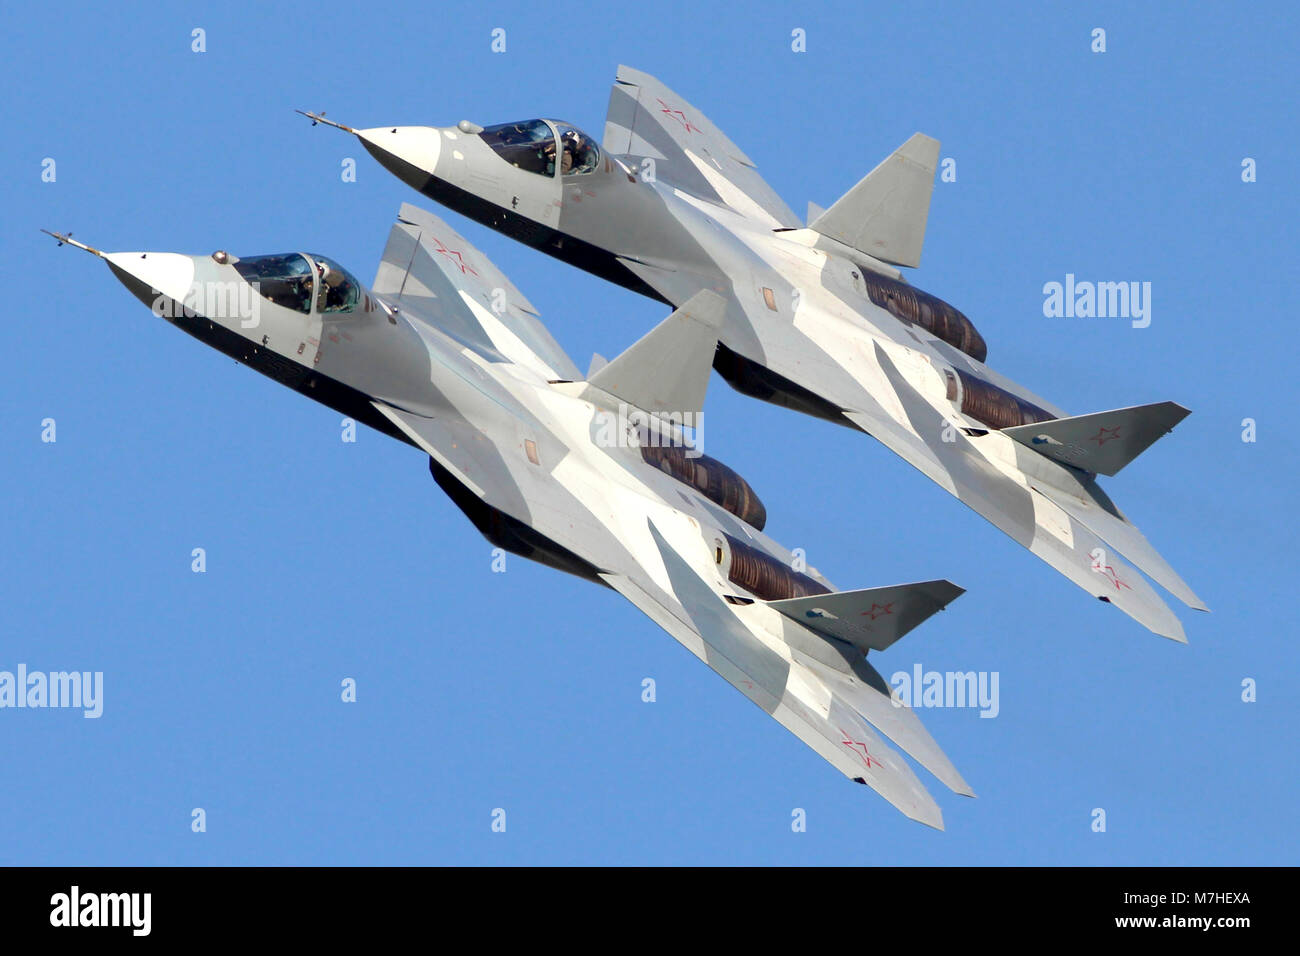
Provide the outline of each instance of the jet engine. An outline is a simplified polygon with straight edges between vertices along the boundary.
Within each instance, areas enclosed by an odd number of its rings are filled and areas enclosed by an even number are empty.
[[[919,325],[938,338],[981,362],[987,358],[987,346],[982,337],[965,315],[944,301],[902,282],[864,269],[862,276],[868,296],[874,304],[885,309],[902,321]]]
[[[766,508],[748,483],[735,471],[713,458],[703,455],[688,457],[686,448],[681,445],[652,445],[642,436],[641,451],[644,460],[679,481],[693,488],[712,501],[758,530],[762,530],[766,520]]]
[[[1001,429],[1021,425],[1053,420],[1055,416],[1041,408],[1028,402],[997,386],[970,375],[958,369],[956,372],[962,385],[961,412],[994,429]]]
[[[765,601],[772,601],[830,593],[830,589],[809,576],[798,572],[776,558],[729,535],[723,534],[728,546],[729,555],[724,553],[720,543],[716,546],[715,557],[720,565],[729,556],[727,572],[730,581]]]

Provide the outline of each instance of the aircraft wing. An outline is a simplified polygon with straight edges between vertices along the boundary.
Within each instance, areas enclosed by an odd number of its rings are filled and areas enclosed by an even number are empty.
[[[1133,527],[1132,534],[1112,547],[1095,529],[1079,519],[1086,515],[1083,507],[1064,507],[1056,501],[1064,495],[1042,483],[1021,484],[963,446],[987,436],[969,437],[958,433],[952,442],[943,442],[946,421],[939,411],[919,397],[881,348],[875,347],[876,357],[905,419],[901,422],[883,410],[845,410],[845,417],[890,448],[956,497],[1093,596],[1111,603],[1157,634],[1185,643],[1186,638],[1180,621],[1141,574],[1118,556],[1121,547],[1140,561],[1146,540]],[[933,442],[922,439],[926,435],[935,436]]]
[[[609,153],[653,160],[653,177],[708,201],[723,205],[765,226],[799,228],[803,224],[760,176],[753,162],[699,111],[653,76],[621,65],[612,88],[602,146]]]
[[[922,726],[914,711],[889,698],[888,687],[862,658],[860,669],[868,675],[869,683],[815,661],[801,662],[798,652],[779,653],[745,626],[730,606],[682,559],[650,520],[649,529],[671,584],[671,594],[642,573],[604,573],[602,578],[727,681],[847,777],[870,787],[912,819],[942,829],[942,812],[905,759],[884,741],[882,733],[908,752],[954,790],[965,795],[974,794]],[[804,673],[814,673],[831,694],[815,708],[796,689]]]
[[[1115,509],[1093,482],[1086,500],[1042,484],[1029,487],[997,469],[967,446],[980,438],[956,434],[953,442],[942,441],[946,423],[937,410],[918,396],[882,349],[872,346],[891,395],[874,402],[865,396],[861,407],[843,409],[848,421],[870,434],[1088,593],[1115,605],[1155,633],[1183,643],[1186,639],[1181,623],[1142,575],[1118,555],[1124,555],[1188,605],[1202,611],[1205,605],[1132,524]],[[729,308],[745,313],[745,305],[732,289],[720,289],[705,277],[686,271],[625,259],[625,265],[673,303],[684,301],[702,287],[722,292]],[[1054,414],[1065,415],[1054,406],[949,347],[938,350],[957,367],[1000,385]],[[924,340],[936,348],[945,344],[927,335]]]
[[[420,317],[473,348],[490,351],[519,364],[528,365],[549,378],[575,380],[582,376],[539,319],[537,310],[490,260],[436,215],[404,202],[388,241],[371,290],[399,308]]]
[[[841,642],[843,656],[853,658],[852,667],[834,668],[825,663],[830,652],[808,659],[792,648],[781,654],[747,627],[730,604],[696,573],[648,519],[649,535],[671,585],[666,590],[645,569],[624,540],[590,539],[579,556],[597,575],[843,774],[874,789],[911,819],[942,829],[942,812],[905,759],[883,741],[886,736],[957,793],[974,795],[912,710],[891,699],[889,689],[855,645]],[[444,486],[455,500],[461,489],[503,513],[505,521],[526,527],[531,511],[494,446],[463,423],[426,416],[378,401],[374,405],[461,487]],[[826,595],[817,604],[840,610],[836,601],[847,600],[855,607],[866,597],[875,602],[890,602],[901,627],[917,623],[961,592],[945,582],[928,582],[922,585]],[[798,693],[809,677],[830,695],[810,705],[808,693]],[[776,601],[770,607],[787,618],[806,612]],[[812,641],[825,640],[808,631]]]
[[[436,463],[471,494],[517,520],[527,520],[529,513],[522,491],[511,479],[511,472],[499,449],[486,435],[467,423],[454,417],[440,418],[374,400],[372,405]]]

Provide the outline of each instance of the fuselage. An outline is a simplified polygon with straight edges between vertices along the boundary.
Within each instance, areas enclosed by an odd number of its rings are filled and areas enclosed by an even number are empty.
[[[544,360],[532,353],[519,362],[456,335],[454,324],[415,314],[343,275],[354,288],[349,306],[325,312],[324,283],[314,274],[327,258],[304,253],[243,259],[228,255],[192,256],[150,252],[106,255],[113,272],[153,311],[195,337],[306,396],[408,443],[414,443],[377,405],[440,423],[449,435],[476,446],[467,469],[456,469],[460,441],[449,441],[445,463],[432,459],[433,476],[487,537],[506,549],[599,582],[599,574],[647,569],[672,593],[649,528],[654,527],[718,592],[747,600],[789,597],[833,589],[815,570],[796,572],[792,554],[761,533],[763,509],[743,479],[719,463],[690,449],[672,455],[679,433],[644,428],[645,418],[583,398],[585,383],[559,380]],[[288,277],[308,291],[288,294],[287,261],[301,271]],[[769,623],[779,633],[787,627],[774,612]],[[477,467],[484,480],[466,480],[465,471]],[[751,573],[755,560],[765,565],[761,581]],[[682,459],[690,468],[670,467]],[[273,288],[276,302],[262,293]]]
[[[372,290],[328,257],[304,253],[240,258],[220,251],[208,257],[147,252],[106,254],[59,235],[105,259],[116,276],[160,318],[292,389],[427,452],[434,478],[486,537],[499,547],[613,588],[849,778],[869,785],[910,817],[941,827],[942,813],[911,770],[874,732],[879,728],[960,794],[972,791],[908,709],[892,702],[888,685],[867,661],[861,643],[826,636],[827,612],[814,604],[791,609],[789,599],[881,600],[868,608],[879,625],[851,631],[861,639],[890,642],[961,593],[943,580],[835,595],[829,582],[760,531],[766,512],[742,477],[696,450],[673,421],[627,413],[599,383],[574,380],[571,363],[539,325],[507,303],[493,315],[503,276],[476,269],[434,234],[444,230],[432,217],[402,208]]]
[[[620,104],[616,138],[649,155],[609,155],[591,137],[560,121],[534,120],[483,128],[467,122],[454,127],[397,127],[351,130],[384,166],[428,197],[572,265],[679,308],[703,289],[719,295],[726,307],[713,358],[713,367],[741,393],[868,433],[1089,593],[1119,607],[1158,634],[1185,641],[1181,623],[1137,571],[1139,567],[1194,608],[1205,605],[1111,501],[1086,465],[1112,436],[1149,427],[1142,417],[1186,414],[1175,405],[1071,416],[984,365],[987,347],[969,319],[950,305],[905,283],[896,268],[821,230],[799,227],[780,201],[716,133],[664,157],[673,181],[656,176],[653,143],[637,138],[636,105]],[[1059,441],[1049,433],[1086,419],[1096,432]],[[1115,550],[1132,559],[1137,569],[1116,558]],[[726,151],[726,166],[710,151]]]
[[[655,178],[652,167],[633,165],[633,158],[602,154],[582,172],[531,168],[490,145],[482,134],[456,127],[391,127],[355,131],[370,152],[388,169],[428,197],[561,260],[660,301],[677,306],[702,288],[722,293],[731,300],[714,365],[721,375],[743,393],[864,431],[864,419],[888,419],[907,429],[916,424],[891,396],[887,375],[900,375],[952,429],[951,439],[998,471],[1024,482],[1027,476],[1110,506],[1089,474],[1044,459],[998,433],[999,428],[1062,417],[1065,413],[991,371],[982,361],[988,349],[969,319],[945,302],[903,283],[896,269],[804,229],[780,228],[751,209],[748,214],[693,195]],[[529,121],[547,124],[561,143],[570,127],[559,121]]]

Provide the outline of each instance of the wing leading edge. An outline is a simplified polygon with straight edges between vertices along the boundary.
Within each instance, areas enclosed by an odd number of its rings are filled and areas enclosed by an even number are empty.
[[[961,446],[963,442],[982,440],[960,436],[957,441],[926,443],[919,435],[943,435],[946,422],[940,412],[917,396],[881,349],[876,350],[877,359],[906,417],[906,426],[883,414],[846,409],[845,416],[1087,592],[1115,606],[1157,634],[1185,644],[1183,625],[1140,573],[1118,556],[1121,551],[1155,570],[1182,595],[1196,598],[1150,547],[1135,527],[1111,515],[1111,522],[1083,521],[1086,504],[1066,508],[1057,502],[1066,496],[1055,490],[1020,483]],[[1091,516],[1099,518],[1102,509],[1093,507]],[[1120,535],[1117,523],[1130,530]],[[1109,544],[1098,531],[1104,531],[1113,543]]]
[[[887,737],[959,794],[973,796],[973,792],[925,730],[915,712],[889,696],[889,687],[857,651],[855,667],[842,671],[790,647],[782,654],[758,637],[669,544],[651,520],[649,529],[671,583],[671,595],[642,575],[602,574],[602,578],[706,664],[844,775],[871,788],[910,818],[942,830],[942,811],[903,757],[884,741]],[[824,697],[805,690],[811,684],[818,684]]]
[[[961,445],[971,439],[958,435],[958,441],[926,443],[920,435],[944,435],[948,423],[933,407],[919,397],[882,349],[873,345],[872,352],[905,420],[901,423],[881,405],[841,408],[845,420],[878,440],[1088,593],[1115,605],[1155,633],[1185,643],[1183,626],[1137,570],[1119,558],[1121,554],[1194,610],[1208,608],[1128,519],[1123,517],[1093,481],[1085,498],[1066,493],[1040,482],[1020,483]],[[1113,422],[1092,423],[1093,416],[1065,417],[1063,411],[929,335],[925,340],[952,363],[1062,417],[1058,421],[1074,431],[1082,421],[1096,429]],[[700,289],[719,288],[711,279],[690,272],[626,260],[628,267],[672,302],[683,302]],[[1013,435],[1029,455],[1042,454],[1031,439],[1051,433],[1057,423],[1024,426],[1024,436]],[[741,323],[757,324],[734,289],[723,291],[728,310],[735,310]],[[1179,405],[1149,407],[1169,416],[1155,423],[1164,428],[1172,427],[1182,415]],[[1140,451],[1136,444],[1123,446],[1126,454]],[[1146,408],[1122,410],[1123,414],[1143,414]],[[1144,449],[1154,437],[1143,434]]]

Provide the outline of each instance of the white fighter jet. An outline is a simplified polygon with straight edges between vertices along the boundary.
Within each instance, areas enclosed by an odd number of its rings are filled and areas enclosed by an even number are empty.
[[[870,787],[915,821],[942,828],[941,810],[889,739],[958,794],[974,794],[922,725],[867,660],[868,653],[883,650],[963,592],[945,580],[843,592],[763,533],[766,510],[744,478],[696,448],[679,415],[700,411],[725,303],[710,291],[700,292],[617,358],[585,379],[541,324],[532,305],[483,255],[437,217],[404,204],[369,289],[329,256],[307,253],[240,257],[221,250],[207,257],[155,252],[104,253],[59,233],[54,237],[100,256],[123,284],[159,316],[215,349],[305,395],[422,451],[438,484],[491,543],[606,586],[623,596],[844,775]]]
[[[940,144],[918,132],[828,209],[811,207],[805,226],[766,184],[749,158],[692,105],[649,74],[619,67],[601,143],[568,122],[545,118],[493,125],[347,127],[314,113],[307,116],[353,133],[385,167],[426,196],[561,260],[676,307],[707,289],[726,303],[713,365],[738,391],[869,433],[1090,594],[1121,609],[1155,633],[1184,642],[1183,626],[1138,569],[1195,610],[1207,607],[1101,488],[1096,476],[1113,476],[1189,413],[1173,401],[1072,416],[988,367],[986,343],[964,313],[906,282],[898,268],[919,265]]]

